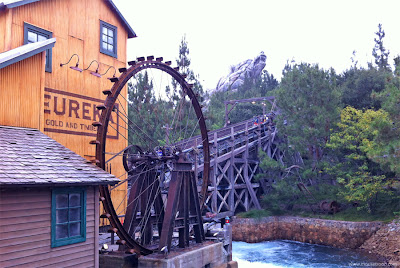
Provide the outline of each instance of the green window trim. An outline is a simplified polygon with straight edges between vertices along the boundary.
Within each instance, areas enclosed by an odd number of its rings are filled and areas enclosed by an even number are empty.
[[[112,57],[117,58],[117,27],[101,20],[100,21],[100,52],[107,55]]]
[[[82,187],[76,187],[72,188],[56,188],[52,190],[51,219],[51,248],[72,244],[86,241],[86,188]],[[60,238],[56,236],[60,234],[62,229],[66,230],[66,237]],[[70,232],[76,232],[73,227],[80,231],[75,235]],[[76,200],[79,195],[79,201]],[[66,205],[62,205],[64,201]]]
[[[42,41],[38,39],[48,39],[52,38],[52,32],[43,29],[25,22],[24,23],[24,44],[40,41]],[[51,48],[46,50],[46,60],[45,71],[51,73],[52,71],[52,50]],[[34,41],[30,40],[29,32],[30,33],[32,33],[34,37],[36,34],[36,41]]]

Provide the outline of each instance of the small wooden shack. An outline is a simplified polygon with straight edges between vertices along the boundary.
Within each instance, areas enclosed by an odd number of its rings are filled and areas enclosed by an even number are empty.
[[[99,220],[99,185],[113,184],[119,181],[113,176],[91,164],[94,159],[95,147],[88,144],[97,135],[92,123],[99,120],[100,113],[95,107],[105,101],[103,90],[111,89],[112,83],[109,78],[118,75],[118,69],[126,66],[126,55],[127,39],[137,36],[111,0],[9,0],[0,2],[0,267],[98,267],[98,245],[97,241]],[[116,152],[126,147],[127,141],[109,131],[109,144]],[[122,162],[120,166],[112,166],[113,174],[121,175]],[[124,125],[116,120],[110,123],[117,128]]]
[[[39,131],[34,129],[0,126],[0,267],[98,267],[99,203],[99,185],[118,183],[118,179],[92,164],[85,159]]]

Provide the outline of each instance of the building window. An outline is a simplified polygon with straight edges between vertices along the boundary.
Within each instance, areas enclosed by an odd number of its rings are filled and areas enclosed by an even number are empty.
[[[57,247],[80,242],[86,241],[86,188],[62,188],[60,189],[53,189],[52,193],[51,226],[51,247]]]
[[[37,42],[44,41],[44,40],[52,38],[52,32],[47,31],[38,27],[31,25],[27,23],[24,23],[24,44],[34,43]],[[48,72],[52,72],[52,50],[51,48],[46,50],[46,60],[45,71]]]
[[[114,26],[103,21],[100,21],[100,52],[113,57],[117,58],[117,27]]]

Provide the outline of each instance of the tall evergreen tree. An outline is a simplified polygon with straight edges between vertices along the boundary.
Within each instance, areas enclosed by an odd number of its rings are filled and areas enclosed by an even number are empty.
[[[390,67],[388,61],[388,57],[390,52],[385,48],[383,44],[383,40],[385,36],[385,32],[382,27],[382,24],[378,24],[378,31],[374,34],[376,34],[376,38],[374,38],[375,44],[375,45],[372,51],[372,54],[375,59],[375,64],[378,66],[379,70],[386,70],[386,71],[390,70]]]
[[[204,93],[203,87],[200,82],[199,79],[199,75],[195,74],[193,70],[190,68],[191,62],[189,55],[190,52],[186,38],[186,36],[183,36],[179,47],[179,54],[177,59],[176,60],[177,66],[179,67],[179,71],[187,76],[186,80],[190,83],[194,84],[193,85],[193,91],[199,95],[199,101],[201,102],[203,101]],[[174,88],[176,89],[176,81],[174,84]]]
[[[155,115],[159,114],[158,110],[162,108],[157,101],[154,91],[153,83],[150,79],[147,70],[143,73],[139,73],[135,80],[131,81],[128,83],[129,123],[128,121],[129,129],[129,143],[139,145],[146,149],[155,147],[158,143],[158,140],[163,140],[162,133],[154,130],[160,129],[161,120],[163,119]]]
[[[385,87],[385,82],[387,73],[379,70],[373,66],[369,66],[368,68],[359,68],[356,66],[352,66],[351,68],[345,71],[340,75],[338,77],[338,84],[342,92],[342,100],[345,106],[351,106],[357,109],[380,109],[380,101],[372,95],[373,91],[377,93],[382,91]]]
[[[302,63],[292,65],[287,67],[280,85],[276,91],[277,102],[282,112],[277,121],[280,135],[286,135],[288,144],[294,151],[302,153],[303,157],[308,168],[314,172],[318,171],[318,164],[324,154],[324,149],[332,128],[338,119],[341,105],[340,98],[340,92],[336,85],[336,76],[333,70],[327,71],[320,69],[318,65],[313,65]]]
[[[375,146],[370,148],[369,153],[369,157],[374,161],[379,163],[384,170],[393,172],[398,176],[400,176],[400,138],[399,140],[400,132],[400,107],[399,103],[400,97],[400,61],[399,57],[395,57],[395,68],[394,75],[387,80],[385,90],[376,95],[378,99],[382,102],[382,109],[388,113],[389,120],[379,120],[374,124],[375,130],[379,133],[375,140]]]

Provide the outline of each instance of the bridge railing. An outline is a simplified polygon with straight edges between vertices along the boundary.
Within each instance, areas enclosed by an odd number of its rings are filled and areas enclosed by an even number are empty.
[[[268,125],[269,122],[264,122],[258,125],[254,125],[254,119],[243,121],[238,123],[227,126],[217,130],[209,131],[208,133],[209,143],[213,145],[216,138],[218,143],[232,138],[232,132],[234,137],[236,137],[245,134],[245,131],[252,132],[260,127]],[[178,147],[182,148],[183,152],[188,153],[195,149],[202,149],[202,141],[200,135],[198,135],[193,137],[186,140],[181,141],[175,144]]]

